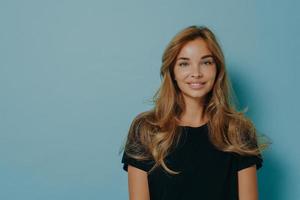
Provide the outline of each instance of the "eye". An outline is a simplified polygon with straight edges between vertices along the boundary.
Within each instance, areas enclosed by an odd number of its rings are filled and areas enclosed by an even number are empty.
[[[211,65],[215,63],[215,62],[211,60],[207,60],[203,62],[205,65]]]
[[[188,66],[188,63],[186,62],[181,62],[183,63],[179,63],[179,66],[183,67]]]

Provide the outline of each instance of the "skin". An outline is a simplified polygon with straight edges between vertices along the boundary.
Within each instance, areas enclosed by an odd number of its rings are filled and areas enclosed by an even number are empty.
[[[130,165],[128,165],[128,181],[129,199],[132,200],[150,200],[149,190],[148,183],[147,172],[144,171]]]
[[[213,87],[217,72],[216,65],[212,57],[212,53],[208,48],[204,40],[199,38],[189,42],[181,49],[174,67],[174,73],[177,84],[182,93],[186,106],[185,111],[180,118],[182,125],[194,126],[195,127],[202,125],[207,122],[207,117],[205,116],[203,103],[208,93]],[[148,184],[147,172],[141,170],[129,165],[128,168],[128,176],[129,200],[149,200],[150,198]],[[238,171],[238,182],[239,200],[258,200],[256,167],[254,166]],[[191,82],[198,82],[200,81],[205,83],[202,89],[192,89],[189,84]]]
[[[207,47],[205,41],[199,38],[189,42],[182,48],[179,54],[175,65],[174,70],[175,79],[180,90],[183,96],[186,106],[185,111],[181,117],[182,123],[186,125],[194,126],[198,126],[204,124],[207,120],[204,114],[204,108],[203,103],[205,99],[207,94],[213,87],[217,72],[216,65],[212,56],[211,51]],[[198,81],[205,82],[204,87],[200,89],[191,89],[189,83],[194,82],[200,82]]]
[[[258,191],[257,174],[256,165],[253,165],[253,166],[246,168],[242,170],[238,171],[238,186],[239,196],[239,200],[258,200]]]

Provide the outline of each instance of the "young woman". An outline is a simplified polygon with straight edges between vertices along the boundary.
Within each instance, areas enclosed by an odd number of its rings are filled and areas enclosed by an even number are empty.
[[[154,109],[141,113],[135,117],[130,127],[122,159],[123,169],[128,171],[129,200],[192,200],[197,199],[212,200],[258,200],[257,170],[261,167],[263,160],[260,152],[267,145],[258,143],[256,130],[251,120],[246,117],[243,112],[237,110],[233,100],[229,81],[226,73],[224,57],[221,49],[212,31],[203,26],[191,26],[184,29],[173,38],[165,50],[163,55],[160,73],[162,80],[161,86],[154,96]]]

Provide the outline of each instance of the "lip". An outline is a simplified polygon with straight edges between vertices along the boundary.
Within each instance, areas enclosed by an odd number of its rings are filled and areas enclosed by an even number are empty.
[[[186,82],[189,84],[196,83],[194,84],[201,83],[199,84],[204,84],[206,82],[200,81],[194,81],[190,82]]]
[[[206,82],[189,82],[188,84],[191,89],[202,89],[204,87],[205,83]]]

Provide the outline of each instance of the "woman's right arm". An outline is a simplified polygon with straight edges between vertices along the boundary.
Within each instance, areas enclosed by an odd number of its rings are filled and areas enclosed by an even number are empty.
[[[130,165],[128,165],[128,179],[129,199],[132,200],[150,200],[150,198],[148,184],[147,172],[137,168]]]

